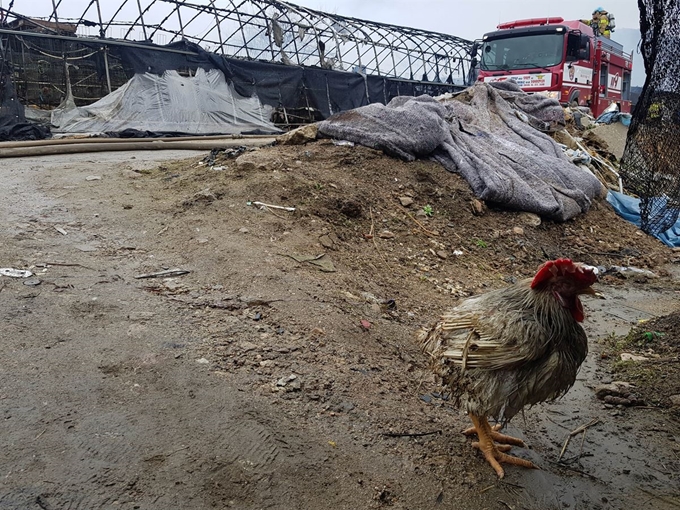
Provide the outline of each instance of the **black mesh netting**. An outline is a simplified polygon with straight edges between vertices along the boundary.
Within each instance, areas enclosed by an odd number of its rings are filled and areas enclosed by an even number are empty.
[[[650,234],[660,234],[669,229],[677,220],[680,214],[680,0],[638,0],[641,28],[641,48],[647,76],[642,94],[635,108],[621,165],[621,173],[627,188],[640,197],[641,229]]]
[[[12,79],[13,72],[9,56],[9,47],[0,37],[0,141],[30,140],[43,139],[51,135],[49,128],[29,122],[25,118],[24,108],[19,101]]]

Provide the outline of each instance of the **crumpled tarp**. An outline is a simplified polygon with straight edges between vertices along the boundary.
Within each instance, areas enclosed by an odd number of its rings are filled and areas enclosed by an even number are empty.
[[[621,113],[617,111],[603,112],[596,120],[596,124],[612,124],[618,122],[622,124],[627,127],[630,126],[632,115],[625,113]]]
[[[281,133],[269,119],[274,108],[262,105],[257,97],[241,97],[226,80],[222,72],[216,69],[208,71],[198,69],[194,77],[182,77],[175,71],[167,71],[161,76],[149,73],[135,74],[127,83],[98,101],[86,107],[77,107],[70,96],[52,113],[52,123],[55,127],[54,131],[62,133],[100,133],[133,130],[140,132],[196,134],[201,135],[212,134]]]
[[[607,196],[607,200],[612,206],[618,215],[639,227],[641,226],[640,199],[616,192],[610,191]],[[672,227],[663,233],[653,235],[665,244],[671,247],[680,247],[680,219],[678,219]],[[670,215],[674,215],[677,211],[677,207],[672,211],[670,207],[667,212]]]
[[[427,96],[413,98],[397,97],[386,106],[373,104],[335,115],[319,123],[319,134],[352,141],[409,161],[417,158],[430,157],[442,164],[447,170],[461,174],[468,182],[478,198],[513,209],[532,212],[551,219],[564,221],[588,210],[593,198],[603,193],[603,186],[593,174],[572,164],[554,140],[532,126],[548,128],[564,123],[563,110],[557,101],[540,95],[528,95],[512,83],[500,87],[478,83],[451,100],[439,101]]]

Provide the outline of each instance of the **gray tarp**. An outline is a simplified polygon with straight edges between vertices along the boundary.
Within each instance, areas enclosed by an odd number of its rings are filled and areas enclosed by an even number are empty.
[[[161,76],[149,73],[134,75],[127,83],[98,101],[86,107],[77,107],[70,97],[52,112],[52,124],[57,128],[52,131],[64,133],[84,133],[117,132],[127,129],[156,132],[174,132],[190,134],[234,134],[254,131],[272,133],[281,132],[270,121],[272,107],[262,105],[258,97],[241,97],[227,81],[220,70],[205,71],[199,68],[193,77],[181,77],[176,71],[167,71]]]
[[[594,197],[602,194],[603,188],[598,179],[589,172],[570,163],[559,146],[547,135],[531,126],[549,126],[564,122],[562,109],[557,101],[540,95],[528,95],[512,85],[497,87],[481,83],[471,87],[455,98],[439,101],[427,96],[413,98],[397,97],[386,106],[373,104],[335,115],[319,123],[319,132],[324,135],[352,141],[407,160],[428,156],[442,164],[447,170],[461,174],[468,182],[478,198],[513,209],[532,212],[561,222],[588,210]]]

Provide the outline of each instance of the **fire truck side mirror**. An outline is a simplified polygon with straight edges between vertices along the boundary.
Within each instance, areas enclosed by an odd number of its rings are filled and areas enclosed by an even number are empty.
[[[581,34],[579,41],[579,47],[578,56],[579,60],[590,60],[590,37],[586,34]]]

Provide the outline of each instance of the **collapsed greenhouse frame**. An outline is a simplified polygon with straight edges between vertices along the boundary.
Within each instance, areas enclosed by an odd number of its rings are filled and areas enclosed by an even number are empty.
[[[72,0],[35,0],[46,4],[39,17],[19,13],[10,6],[0,11],[0,38],[3,60],[10,63],[19,101],[43,108],[54,108],[71,92],[77,104],[86,105],[113,91],[137,73],[145,71],[159,73],[172,69],[188,77],[199,67],[221,69],[241,94],[264,96],[262,101],[276,108],[276,123],[292,125],[324,118],[336,112],[373,102],[386,103],[397,95],[437,94],[459,90],[471,81],[474,69],[473,42],[454,36],[330,14],[275,0],[225,0],[219,8],[214,0],[197,0],[193,3],[177,0],[123,0],[118,4],[94,0],[78,10]],[[149,60],[141,62],[137,54],[145,54]]]

